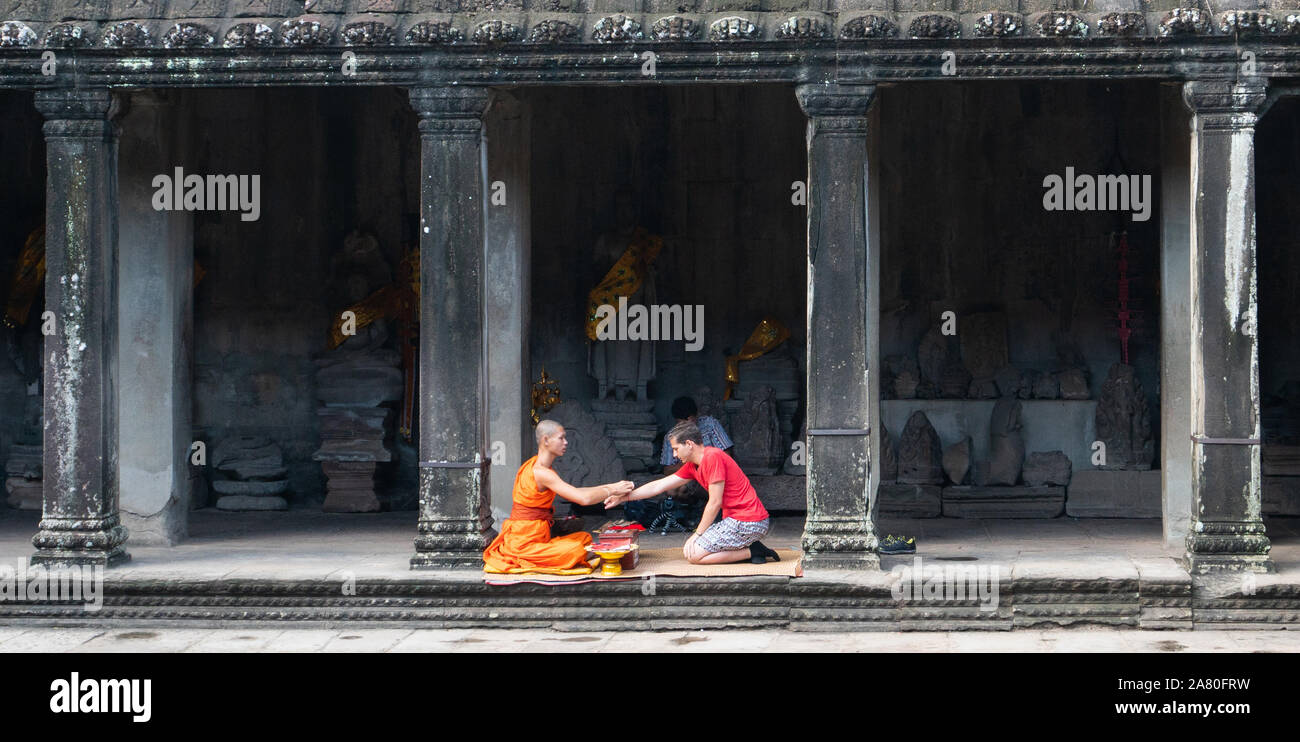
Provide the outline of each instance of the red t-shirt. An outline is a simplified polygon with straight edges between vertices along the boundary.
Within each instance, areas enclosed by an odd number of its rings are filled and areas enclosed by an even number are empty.
[[[707,491],[711,483],[723,481],[722,517],[749,522],[760,521],[769,517],[768,512],[759,499],[755,490],[746,476],[735,461],[723,451],[714,447],[703,447],[703,457],[698,467],[691,463],[684,464],[674,475],[684,479],[694,479]]]

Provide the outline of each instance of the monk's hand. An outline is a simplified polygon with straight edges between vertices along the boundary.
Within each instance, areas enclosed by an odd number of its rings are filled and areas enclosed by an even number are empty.
[[[627,495],[631,493],[635,486],[633,482],[625,480],[616,483],[610,486],[614,495],[619,496]]]

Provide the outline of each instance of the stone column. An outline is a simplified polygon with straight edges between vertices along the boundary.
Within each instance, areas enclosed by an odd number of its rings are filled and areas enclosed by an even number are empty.
[[[44,399],[44,487],[43,516],[33,542],[37,549],[32,561],[49,565],[95,564],[108,566],[128,558],[123,545],[128,534],[118,515],[117,282],[117,155],[115,126],[108,120],[112,95],[106,90],[38,90],[35,103],[46,119],[44,126],[48,162],[46,208],[46,310],[54,313],[55,331],[45,338]]]
[[[164,92],[144,91],[131,94],[128,109],[121,121],[119,196],[120,363],[124,382],[120,391],[121,407],[130,412],[120,417],[120,476],[122,520],[131,532],[131,543],[171,545],[187,537],[190,500],[189,452],[192,440],[190,367],[192,360],[192,306],[194,281],[192,211],[158,211],[152,207],[154,177],[183,165],[185,130],[182,120]]]
[[[491,487],[491,507],[498,521],[507,517],[512,505],[513,475],[535,448],[530,417],[531,397],[529,339],[531,245],[530,224],[530,117],[527,105],[516,98],[497,91],[485,121],[488,143],[488,167],[489,191],[487,213],[486,273],[488,277],[485,296],[487,324],[489,437],[495,457],[499,443],[504,446],[501,464],[494,466]]]
[[[869,85],[805,84],[797,86],[797,99],[808,117],[808,301],[807,404],[808,461],[807,470],[808,509],[802,548],[809,568],[836,569],[878,568],[877,541],[868,508],[872,443],[870,435],[876,412],[871,403],[875,369],[869,368],[869,339],[877,329],[869,326],[869,296],[878,296],[878,289],[867,285],[878,274],[868,268],[878,257],[878,246],[870,242],[867,219],[868,111],[876,89]]]
[[[411,89],[409,98],[418,116],[421,139],[421,262],[421,313],[419,398],[419,522],[412,568],[480,569],[491,529],[490,496],[486,450],[486,354],[484,328],[485,199],[483,118],[490,101],[490,90],[480,87],[451,86]]]
[[[1161,418],[1160,465],[1162,484],[1162,519],[1165,548],[1182,550],[1191,520],[1192,465],[1191,348],[1191,284],[1192,268],[1190,248],[1190,115],[1181,98],[1182,84],[1161,85],[1161,248],[1160,313],[1161,353],[1160,414]]]
[[[1263,82],[1195,81],[1184,84],[1183,97],[1192,112],[1191,170],[1191,333],[1192,521],[1186,544],[1186,565],[1192,573],[1226,570],[1264,571],[1270,568],[1268,553],[1270,546],[1261,517],[1260,404],[1257,327],[1254,168],[1254,128],[1266,96]]]

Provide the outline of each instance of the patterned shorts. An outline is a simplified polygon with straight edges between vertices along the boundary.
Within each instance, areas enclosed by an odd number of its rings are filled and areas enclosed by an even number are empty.
[[[731,518],[724,518],[710,526],[695,542],[702,549],[710,553],[745,549],[766,534],[770,526],[770,517],[759,521],[741,521]]]

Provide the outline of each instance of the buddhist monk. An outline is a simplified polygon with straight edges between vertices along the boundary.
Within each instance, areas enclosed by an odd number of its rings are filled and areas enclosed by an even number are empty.
[[[695,423],[689,420],[678,423],[667,435],[673,455],[685,464],[673,474],[645,484],[626,495],[614,495],[604,501],[607,509],[627,501],[651,498],[678,487],[693,479],[707,490],[709,498],[696,530],[683,546],[683,555],[691,564],[720,564],[747,561],[761,564],[770,559],[780,560],[779,555],[758,540],[770,530],[770,517],[749,480],[733,459],[721,449],[703,444],[703,435]]]
[[[567,445],[564,427],[553,420],[542,420],[534,430],[539,452],[521,465],[514,483],[512,512],[502,525],[500,533],[484,552],[485,571],[492,573],[586,574],[592,571],[585,549],[593,541],[589,533],[581,532],[552,538],[551,529],[554,518],[553,501],[556,496],[580,505],[591,505],[632,492],[633,482],[626,481],[590,487],[575,487],[565,482],[552,467],[555,460],[564,455]]]

